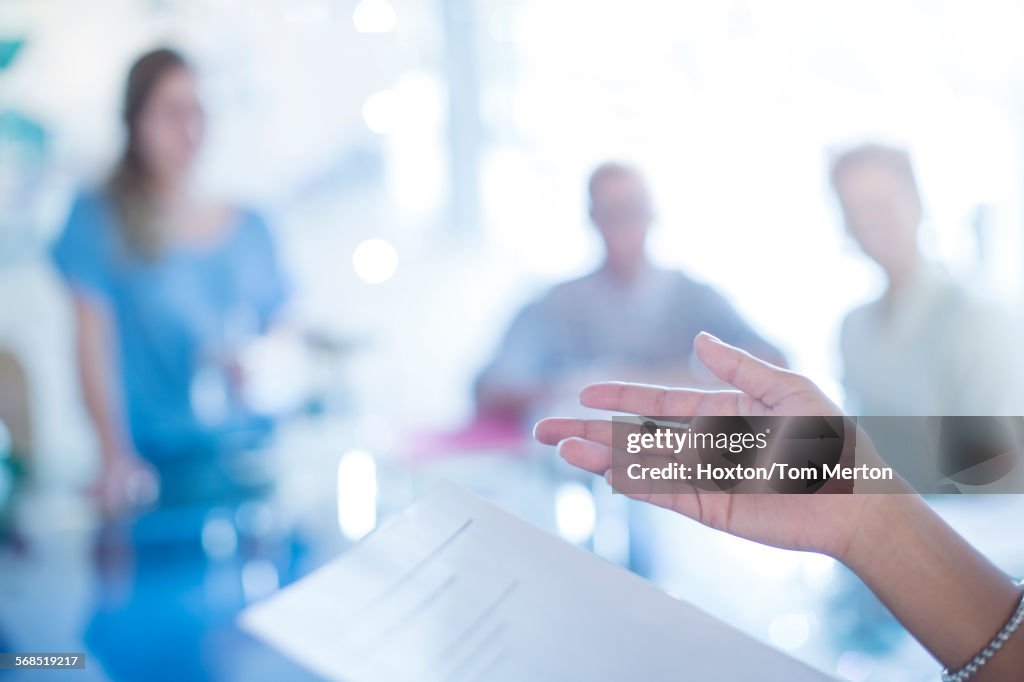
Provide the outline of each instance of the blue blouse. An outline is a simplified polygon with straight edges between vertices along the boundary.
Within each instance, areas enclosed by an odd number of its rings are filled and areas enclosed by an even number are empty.
[[[267,225],[257,213],[240,209],[222,240],[210,246],[172,245],[157,260],[140,259],[126,247],[117,224],[118,217],[104,195],[93,192],[77,197],[64,229],[52,249],[53,260],[71,287],[80,295],[100,301],[110,313],[116,341],[115,368],[119,372],[130,434],[143,457],[156,458],[206,451],[234,450],[256,446],[269,434],[271,423],[247,410],[235,392],[229,390],[222,364],[214,359],[237,350],[244,339],[263,332],[286,298],[286,288]]]

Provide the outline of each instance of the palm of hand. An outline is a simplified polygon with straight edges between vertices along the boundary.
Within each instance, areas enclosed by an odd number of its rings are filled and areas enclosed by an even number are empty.
[[[841,555],[859,520],[862,509],[861,496],[820,494],[808,495],[767,493],[733,494],[695,490],[690,493],[640,495],[639,499],[667,508],[694,519],[707,526],[758,542],[788,549],[818,551],[834,556]],[[693,412],[694,416],[793,416],[842,414],[813,384],[794,376],[794,384],[771,405],[738,391],[723,391],[704,394]]]
[[[617,383],[592,384],[581,391],[580,402],[586,407],[653,417],[728,416],[790,416],[839,415],[843,414],[809,379],[766,363],[704,334],[694,342],[698,357],[720,379],[740,390],[710,391]],[[844,494],[801,494],[708,492],[692,488],[672,493],[629,493],[632,497],[676,511],[706,525],[745,538],[783,548],[819,551],[841,558],[855,533],[864,509],[863,496]],[[543,442],[558,446],[560,455],[573,465],[606,476],[612,464],[612,428],[607,420],[543,419],[536,427],[535,435]]]

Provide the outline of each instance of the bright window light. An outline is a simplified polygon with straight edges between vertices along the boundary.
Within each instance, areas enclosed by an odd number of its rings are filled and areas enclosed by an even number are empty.
[[[369,284],[378,284],[388,280],[396,273],[398,262],[397,252],[392,244],[386,240],[379,238],[373,238],[364,241],[357,246],[353,253],[352,261],[354,269],[358,277]]]
[[[592,535],[595,527],[596,512],[593,496],[590,490],[581,483],[565,483],[557,490],[555,498],[556,523],[560,535],[571,542],[580,543],[587,541]]]
[[[401,114],[401,109],[398,96],[393,90],[383,90],[371,94],[366,100],[362,109],[362,113],[365,124],[373,132],[384,135],[392,133],[395,129]]]
[[[377,520],[377,481],[375,460],[371,454],[363,450],[353,449],[343,454],[338,463],[337,472],[337,507],[339,528],[344,536],[353,541],[357,541],[375,528]]]
[[[361,33],[384,33],[391,32],[395,27],[397,20],[396,12],[392,4],[387,0],[361,0],[353,12],[353,23],[357,31]]]

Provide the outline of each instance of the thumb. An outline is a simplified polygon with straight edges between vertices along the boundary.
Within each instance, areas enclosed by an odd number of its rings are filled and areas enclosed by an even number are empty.
[[[694,339],[694,348],[697,356],[713,375],[755,399],[762,400],[772,389],[776,389],[788,382],[790,373],[755,357],[743,350],[728,344],[706,332],[702,332]]]

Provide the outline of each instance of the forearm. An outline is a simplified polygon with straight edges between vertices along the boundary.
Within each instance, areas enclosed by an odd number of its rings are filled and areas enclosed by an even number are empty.
[[[101,311],[95,310],[93,304],[79,300],[76,304],[77,327],[76,358],[84,405],[94,427],[105,466],[111,465],[116,457],[132,450],[124,419],[119,390],[113,382],[116,374],[110,354],[109,334],[106,328],[107,323]]]
[[[1020,601],[1020,587],[951,529],[918,495],[874,495],[856,538],[843,560],[872,590],[898,619],[944,667],[955,671],[967,663],[986,646],[1006,623]],[[1018,679],[1024,674],[1024,632],[1017,632],[975,677],[979,682]]]
[[[112,406],[110,398],[95,375],[94,369],[82,367],[79,373],[82,384],[83,401],[95,431],[104,465],[110,466],[119,454],[129,451],[128,438],[122,421]]]

